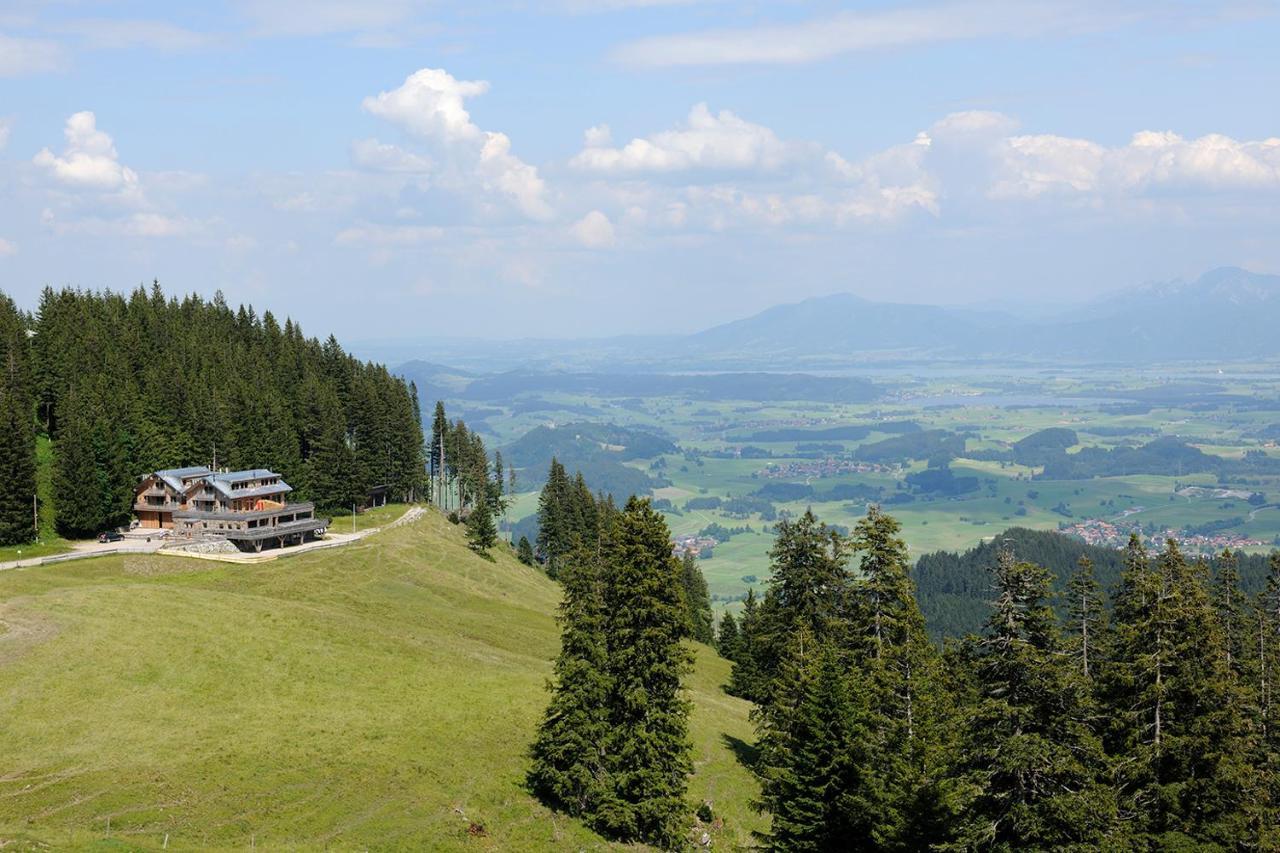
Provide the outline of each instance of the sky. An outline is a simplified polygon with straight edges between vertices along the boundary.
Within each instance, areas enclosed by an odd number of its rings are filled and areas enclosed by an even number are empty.
[[[439,0],[236,0],[196,4],[2,0],[0,4],[0,288],[31,309],[44,285],[127,290],[158,279],[168,292],[214,294],[300,320],[308,333],[351,341],[590,336],[693,331],[806,297],[844,291],[879,300],[1011,308],[1077,302],[1146,282],[1192,277],[1224,264],[1280,273],[1280,2],[981,0],[912,3],[720,2],[713,0]]]

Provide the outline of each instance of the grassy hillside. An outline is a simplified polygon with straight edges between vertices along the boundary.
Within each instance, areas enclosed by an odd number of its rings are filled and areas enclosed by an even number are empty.
[[[193,847],[476,849],[598,849],[608,846],[582,826],[543,808],[524,791],[525,750],[546,700],[544,686],[559,639],[553,616],[559,589],[544,577],[503,554],[492,564],[467,552],[459,529],[432,515],[348,547],[252,566],[236,566],[153,556],[119,556],[0,574],[0,839],[87,847],[107,839],[140,849]],[[716,835],[720,847],[741,845],[761,820],[745,806],[756,789],[735,756],[752,737],[745,703],[722,694],[728,664],[703,647],[691,680],[696,770],[690,796],[711,801],[726,824]]]

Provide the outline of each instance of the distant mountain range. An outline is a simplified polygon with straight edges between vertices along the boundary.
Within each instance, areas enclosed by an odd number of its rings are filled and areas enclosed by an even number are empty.
[[[682,341],[687,354],[706,358],[723,358],[737,353],[770,354],[783,358],[868,354],[928,357],[1057,358],[1101,362],[1166,361],[1197,358],[1231,359],[1280,356],[1280,276],[1256,274],[1236,267],[1211,270],[1195,281],[1144,286],[1043,320],[1029,321],[998,312],[873,302],[845,293],[772,308],[753,316],[692,335]]]
[[[422,355],[482,372],[509,370],[615,373],[622,372],[758,371],[832,370],[875,363],[962,359],[1143,363],[1201,359],[1228,360],[1280,357],[1280,277],[1229,267],[1209,271],[1197,279],[1144,286],[1033,320],[998,311],[878,302],[845,293],[776,306],[757,314],[688,335],[636,336],[592,340],[472,342],[465,346],[424,344]],[[450,378],[457,381],[467,374],[454,368]]]

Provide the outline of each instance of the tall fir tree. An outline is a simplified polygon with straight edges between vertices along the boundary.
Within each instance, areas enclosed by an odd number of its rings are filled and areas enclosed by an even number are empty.
[[[1049,603],[1051,575],[1039,565],[1015,560],[1006,550],[995,568],[996,597],[983,639],[978,643],[975,667],[977,703],[970,713],[962,763],[974,791],[963,830],[965,847],[984,850],[1065,849],[1096,849],[1112,842],[1117,816],[1115,798],[1107,777],[1108,766],[1102,744],[1088,724],[1092,716],[1087,684],[1063,652],[1058,623]]]
[[[571,485],[563,466],[554,456],[550,464],[547,481],[539,495],[537,548],[550,577],[556,578],[563,560],[573,547],[573,535],[578,526],[575,520],[571,500]]]
[[[1159,845],[1255,845],[1267,822],[1267,796],[1250,759],[1258,748],[1227,664],[1226,644],[1210,592],[1206,565],[1187,561],[1171,539],[1157,560],[1149,561],[1135,537],[1127,550],[1126,566],[1116,600],[1107,677],[1102,691],[1113,726],[1110,735],[1112,753],[1118,757],[1121,804],[1140,843]]]
[[[852,547],[861,555],[851,614],[851,645],[861,666],[855,667],[865,697],[866,719],[854,751],[873,758],[874,765],[854,777],[857,784],[846,793],[863,819],[853,824],[860,834],[856,841],[864,849],[908,849],[945,840],[945,826],[953,821],[948,762],[954,731],[953,711],[942,683],[941,659],[929,640],[910,576],[910,560],[896,520],[873,506],[853,530]]]
[[[604,634],[607,646],[607,670],[611,686],[605,751],[616,795],[599,810],[595,821],[609,835],[624,840],[642,841],[668,850],[684,845],[690,817],[687,799],[687,778],[692,769],[691,746],[688,735],[689,702],[682,693],[682,679],[692,666],[692,655],[682,642],[686,626],[679,564],[671,554],[667,524],[647,499],[630,498],[610,533],[607,556],[608,570],[604,599]]]
[[[522,535],[518,541],[517,550],[517,556],[520,562],[531,567],[535,564],[535,556],[532,544],[526,536]]]
[[[732,613],[726,611],[722,617],[718,629],[716,645],[720,655],[731,662],[735,660],[739,652],[739,634],[737,620]]]
[[[1065,595],[1067,604],[1066,639],[1066,650],[1076,661],[1078,670],[1085,679],[1091,679],[1096,675],[1103,657],[1100,645],[1105,637],[1106,615],[1104,596],[1096,577],[1094,563],[1086,556],[1081,556],[1078,561],[1075,570],[1069,579]]]
[[[608,669],[602,572],[595,555],[581,548],[566,561],[561,578],[563,593],[558,618],[561,629],[561,648],[554,667],[554,676],[549,686],[552,695],[531,750],[533,762],[528,775],[529,785],[546,803],[592,822],[597,812],[615,797],[606,748],[612,687]]]
[[[757,771],[762,783],[758,806],[771,815],[771,830],[757,834],[771,851],[839,851],[867,849],[860,840],[867,835],[864,824],[869,815],[850,799],[849,791],[863,788],[857,777],[872,763],[858,748],[870,740],[859,728],[859,720],[864,717],[851,690],[846,664],[830,640],[817,640],[807,625],[802,624],[788,640],[778,677],[777,699],[761,711]]]
[[[57,417],[58,427],[52,482],[57,527],[61,534],[70,538],[84,538],[100,532],[108,524],[104,508],[108,493],[106,471],[100,464],[97,449],[95,417],[96,405],[92,396],[76,388],[68,393]]]
[[[0,545],[16,545],[32,541],[37,534],[34,513],[36,489],[35,424],[34,396],[32,391],[27,324],[10,298],[0,292]]]
[[[489,552],[498,542],[497,530],[488,501],[480,500],[471,510],[466,523],[468,547],[473,551],[484,556],[488,556]]]
[[[682,583],[690,636],[696,641],[710,645],[714,643],[713,617],[708,586],[695,557],[686,551],[682,560]]]

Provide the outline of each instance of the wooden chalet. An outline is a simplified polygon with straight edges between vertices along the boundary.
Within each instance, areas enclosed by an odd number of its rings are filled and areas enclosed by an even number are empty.
[[[243,550],[260,551],[265,544],[282,547],[303,542],[326,529],[330,520],[316,517],[314,504],[307,502],[290,503],[286,498],[292,489],[279,474],[266,469],[216,473],[205,466],[156,471],[141,478],[135,494],[134,511],[140,527],[171,530],[174,537],[193,540],[206,538],[230,540]]]

